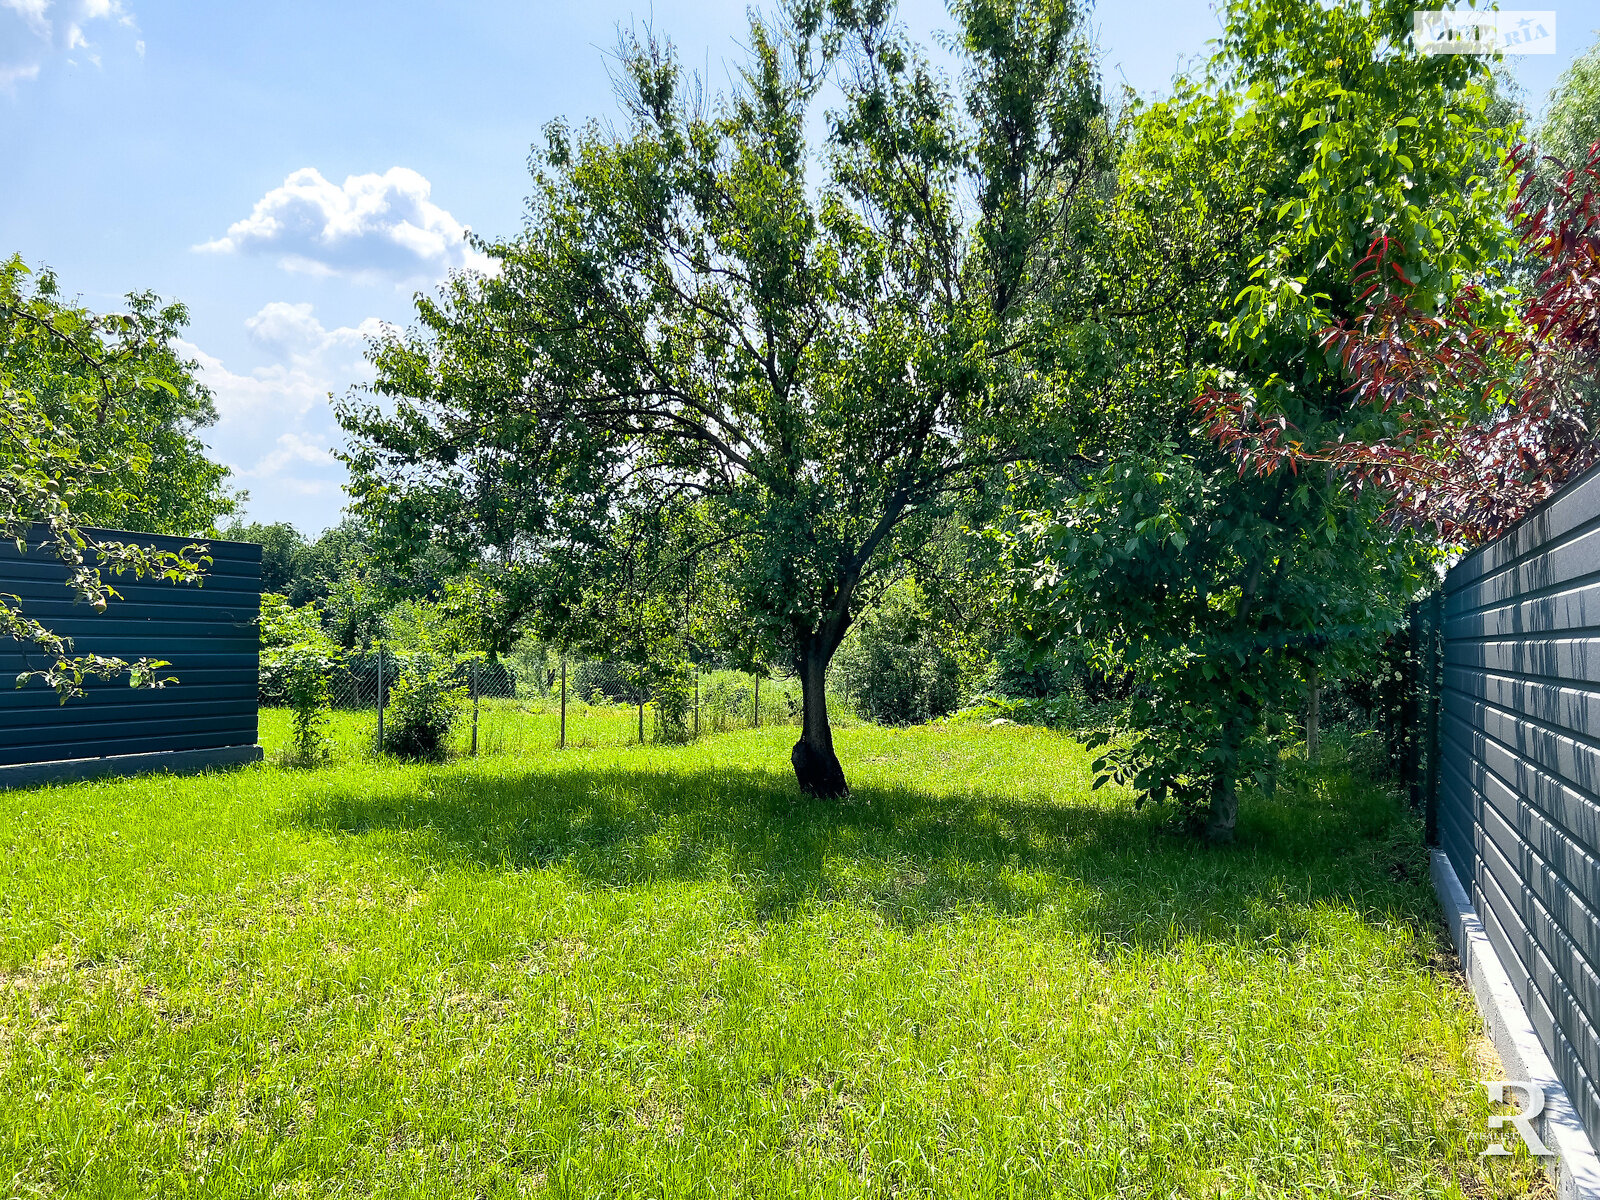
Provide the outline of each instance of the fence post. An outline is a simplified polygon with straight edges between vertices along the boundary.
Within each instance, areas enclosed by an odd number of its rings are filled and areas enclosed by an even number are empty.
[[[560,706],[560,720],[559,747],[564,749],[566,744],[566,733],[567,685],[567,661],[563,654],[561,661]]]
[[[383,671],[383,657],[380,643],[375,643],[376,654],[377,708],[377,723],[376,750],[381,754],[383,747],[384,686]]]
[[[1438,823],[1437,800],[1440,759],[1439,740],[1442,703],[1443,655],[1443,590],[1438,588],[1426,601],[1428,616],[1427,624],[1428,668],[1426,674],[1427,694],[1429,698],[1424,734],[1426,772],[1424,781],[1425,839],[1429,846],[1438,845]]]
[[[471,740],[471,755],[476,756],[478,752],[479,702],[480,689],[479,682],[479,661],[474,657],[471,668],[471,686],[473,706]]]
[[[638,739],[640,745],[644,744],[644,701],[641,699],[638,704]]]
[[[754,727],[760,729],[760,713],[759,709],[760,691],[760,676],[755,674],[754,697]]]
[[[694,736],[698,738],[700,731],[700,674],[697,667],[695,673],[694,725]]]
[[[1422,603],[1412,605],[1409,624],[1404,701],[1405,707],[1405,778],[1409,799],[1414,810],[1422,810],[1424,801],[1422,771],[1422,734],[1425,674],[1422,663],[1422,654],[1425,623]]]

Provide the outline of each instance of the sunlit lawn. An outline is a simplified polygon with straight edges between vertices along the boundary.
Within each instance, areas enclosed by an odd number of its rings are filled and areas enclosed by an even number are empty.
[[[1238,848],[1202,850],[1116,792],[1088,792],[1085,753],[1060,735],[1019,727],[849,728],[837,735],[856,793],[844,806],[803,801],[789,776],[790,728],[725,734],[682,749],[631,745],[630,709],[590,711],[586,746],[555,752],[553,717],[506,717],[496,754],[429,768],[363,757],[365,718],[343,717],[343,748],[327,766],[0,792],[0,1194],[97,1196],[1306,1196],[1519,1195],[1541,1177],[1525,1158],[1484,1167],[1479,1018],[1445,957],[1415,822],[1382,793],[1334,776],[1245,805]],[[280,714],[267,714],[269,754],[286,729]]]

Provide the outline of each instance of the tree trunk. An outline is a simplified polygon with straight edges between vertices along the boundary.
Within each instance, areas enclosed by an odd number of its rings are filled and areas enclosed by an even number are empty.
[[[1205,830],[1206,840],[1214,844],[1227,844],[1233,841],[1238,805],[1237,786],[1230,770],[1225,770],[1214,783],[1211,809]]]
[[[1316,763],[1320,755],[1320,696],[1321,688],[1319,675],[1313,673],[1309,689],[1305,728],[1306,756],[1309,763]]]
[[[1235,749],[1239,742],[1237,726],[1225,726],[1218,759],[1219,773],[1213,781],[1211,803],[1204,834],[1207,841],[1213,844],[1227,844],[1233,842],[1238,806]]]
[[[848,785],[833,746],[826,704],[826,672],[831,653],[819,639],[812,639],[805,647],[800,669],[803,700],[803,726],[801,739],[794,746],[791,759],[799,786],[806,794],[820,798],[838,798],[848,795]]]

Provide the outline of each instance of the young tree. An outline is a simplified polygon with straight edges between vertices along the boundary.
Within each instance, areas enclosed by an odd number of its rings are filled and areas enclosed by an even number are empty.
[[[1064,504],[1040,513],[1020,538],[1019,606],[1035,637],[1048,643],[1077,634],[1109,673],[1130,672],[1138,684],[1130,723],[1100,765],[1146,798],[1175,800],[1218,842],[1233,838],[1240,782],[1267,769],[1277,728],[1307,672],[1359,654],[1393,624],[1422,579],[1429,547],[1381,519],[1382,504],[1323,462],[1275,473],[1245,467],[1216,423],[1229,413],[1253,430],[1293,429],[1311,445],[1378,438],[1391,415],[1350,404],[1339,356],[1324,352],[1322,331],[1363,311],[1356,265],[1375,235],[1404,230],[1408,249],[1394,265],[1434,304],[1472,279],[1485,280],[1508,255],[1507,179],[1481,171],[1501,157],[1488,119],[1488,68],[1468,56],[1423,57],[1410,48],[1411,6],[1395,2],[1307,5],[1294,0],[1231,2],[1221,46],[1202,84],[1181,84],[1173,101],[1140,112],[1113,209],[1112,243],[1198,246],[1194,287],[1171,287],[1172,272],[1151,261],[1151,295],[1179,297],[1164,309],[1154,303],[1131,344],[1108,335],[1107,465],[1074,481]],[[1195,423],[1191,403],[1199,393],[1203,420]]]
[[[792,665],[804,692],[803,731],[791,758],[801,788],[822,797],[846,792],[825,706],[827,665],[867,596],[958,494],[1000,463],[1058,455],[1061,398],[1036,365],[1057,334],[1049,310],[1072,269],[1075,230],[1106,153],[1106,117],[1078,6],[1070,0],[958,0],[954,46],[964,71],[957,95],[898,29],[885,0],[794,0],[778,24],[752,19],[749,57],[730,95],[711,99],[660,41],[624,38],[620,54],[626,129],[549,127],[522,236],[482,248],[498,261],[493,277],[456,277],[439,298],[419,301],[419,329],[377,349],[377,402],[343,405],[354,493],[370,517],[403,543],[447,542],[467,557],[522,564],[557,619],[645,544],[664,556],[634,575],[635,588],[682,577],[678,557],[716,575],[732,642],[752,638],[767,661]],[[647,532],[665,526],[701,531],[693,542]]]

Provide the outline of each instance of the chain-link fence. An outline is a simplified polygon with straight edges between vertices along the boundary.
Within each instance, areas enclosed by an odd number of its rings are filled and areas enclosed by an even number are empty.
[[[680,730],[668,730],[657,718],[656,705],[631,665],[613,660],[551,658],[507,661],[464,657],[446,666],[447,682],[460,690],[460,702],[448,743],[449,753],[467,755],[674,740],[753,727],[798,724],[802,708],[798,680],[786,677],[763,677],[727,670],[694,672]],[[385,646],[345,654],[329,673],[330,735],[336,753],[347,757],[375,752],[383,744],[385,722],[392,724],[393,690],[417,660],[412,654]],[[269,734],[277,722],[270,710],[284,705],[283,696],[273,694],[263,678],[264,735]]]
[[[387,704],[390,691],[405,668],[405,657],[384,648],[370,651],[345,655],[341,664],[330,673],[329,686],[332,707],[337,711],[377,710]],[[464,659],[455,663],[451,669],[453,682],[466,690],[469,698],[512,700],[519,696],[517,672],[506,662]]]

